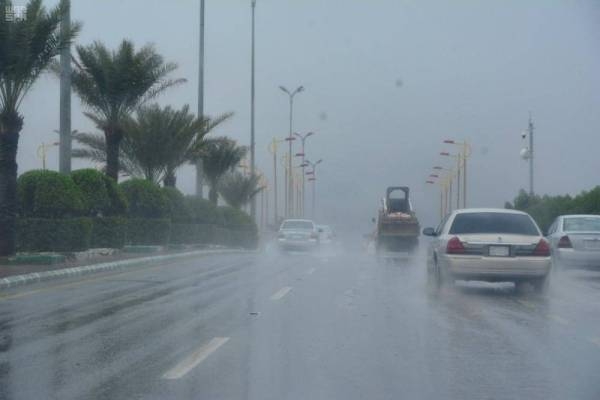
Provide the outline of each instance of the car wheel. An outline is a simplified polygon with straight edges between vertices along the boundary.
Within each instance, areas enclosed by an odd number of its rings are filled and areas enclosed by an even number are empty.
[[[444,279],[443,277],[438,263],[435,261],[432,266],[428,270],[428,285],[433,289],[437,290],[441,289],[444,283]]]

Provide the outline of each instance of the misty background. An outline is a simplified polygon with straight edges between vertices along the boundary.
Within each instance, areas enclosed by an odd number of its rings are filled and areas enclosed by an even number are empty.
[[[528,185],[528,166],[519,156],[529,112],[534,116],[536,147],[536,192],[540,194],[575,194],[599,184],[600,150],[600,1],[505,1],[291,0],[256,0],[256,166],[272,181],[272,159],[266,148],[273,137],[282,138],[288,134],[288,99],[277,87],[304,85],[306,90],[295,97],[294,130],[303,133],[310,131],[318,133],[307,141],[307,159],[324,159],[317,172],[318,215],[320,222],[367,231],[387,185],[410,185],[414,204],[423,226],[439,222],[439,187],[424,184],[434,165],[452,166],[454,161],[437,155],[453,147],[441,144],[444,139],[469,140],[474,151],[468,162],[469,206],[501,206]],[[123,38],[132,39],[137,47],[152,42],[165,59],[180,64],[173,76],[186,78],[189,83],[167,91],[156,100],[162,105],[197,107],[199,0],[72,0],[72,19],[84,23],[76,43],[86,45],[98,39],[114,49]],[[206,0],[205,55],[205,111],[208,116],[234,111],[235,117],[212,134],[229,136],[249,145],[250,119],[250,0]],[[25,122],[18,153],[19,173],[42,166],[35,152],[40,143],[58,141],[59,107],[59,79],[48,74],[37,83],[22,105]],[[83,116],[79,99],[73,94],[72,128],[86,132],[97,132],[92,123]],[[194,193],[194,169],[190,166],[179,170],[177,185],[186,194]],[[58,148],[48,153],[48,168],[58,169]],[[73,169],[89,166],[88,162],[74,160]],[[310,204],[310,189],[307,185],[307,212]],[[47,8],[58,2],[46,0]]]

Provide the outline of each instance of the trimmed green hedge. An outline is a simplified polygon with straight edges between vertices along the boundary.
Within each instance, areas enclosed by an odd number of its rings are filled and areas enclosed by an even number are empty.
[[[93,218],[93,223],[91,237],[91,248],[121,248],[125,245],[128,226],[127,223],[127,219],[120,217],[106,217],[102,218]]]
[[[190,213],[191,217],[191,222],[199,224],[215,224],[217,221],[217,208],[209,200],[201,198],[197,196],[185,196],[185,202]]]
[[[122,183],[119,185],[123,191],[128,203],[128,210],[127,215],[131,218],[166,218],[169,214],[169,201],[164,191],[157,185],[149,181],[141,179],[132,179]]]
[[[81,216],[84,212],[84,202],[82,193],[69,176],[52,171],[32,170],[23,174],[18,178],[17,197],[21,216],[29,218],[63,218]]]
[[[136,245],[165,245],[169,244],[170,237],[171,223],[170,219],[162,218],[132,218],[127,220],[126,241],[127,244]]]
[[[123,192],[114,180],[99,171],[92,169],[80,169],[72,172],[71,176],[74,182],[81,192],[84,206],[85,214],[91,216],[110,216],[123,215],[127,210],[127,201]]]
[[[162,189],[167,200],[168,204],[168,215],[174,223],[189,223],[192,217],[192,214],[189,208],[184,195],[180,191],[175,188],[167,187]]]
[[[86,250],[90,247],[90,243],[92,228],[92,221],[88,218],[42,219],[44,218],[22,218],[17,221],[17,251],[22,252],[41,252],[45,251],[66,252],[70,252]]]

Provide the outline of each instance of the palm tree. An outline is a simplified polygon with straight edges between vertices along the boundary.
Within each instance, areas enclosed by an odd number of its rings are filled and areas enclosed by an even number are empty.
[[[204,174],[209,184],[209,199],[213,204],[217,205],[219,182],[223,175],[232,170],[237,166],[247,153],[247,148],[243,147],[237,145],[236,141],[225,137],[207,139],[198,157],[203,161]]]
[[[43,7],[41,0],[30,0],[26,6],[24,18],[16,20],[7,14],[12,8],[12,2],[8,0],[0,0],[0,256],[13,254],[15,250],[15,228],[17,167],[16,160],[19,136],[23,126],[24,119],[19,110],[22,101],[37,79],[50,65],[55,56],[70,43],[80,29],[80,24],[73,24],[70,32],[64,35],[60,34],[60,23],[69,2],[61,0],[59,5],[48,11]]]
[[[126,140],[131,148],[133,157],[139,167],[148,172],[145,177],[149,178],[151,171],[158,181],[163,181],[164,185],[170,187],[175,187],[176,179],[176,170],[184,164],[195,160],[203,147],[205,136],[218,125],[230,118],[232,114],[228,113],[213,119],[207,117],[197,118],[189,112],[189,106],[185,106],[180,110],[175,110],[170,107],[161,108],[158,104],[147,107],[143,107],[138,110],[136,119],[129,122],[126,126]]]
[[[224,175],[217,189],[225,201],[232,207],[239,209],[250,202],[250,200],[258,194],[264,187],[260,186],[260,177],[257,175],[245,175],[238,171],[234,171]]]
[[[124,123],[133,111],[168,88],[184,82],[184,79],[168,79],[167,76],[177,68],[177,64],[164,62],[163,57],[158,54],[152,46],[148,45],[136,51],[130,41],[124,40],[116,51],[111,52],[100,41],[88,46],[77,46],[77,54],[80,61],[75,60],[72,78],[73,88],[89,111],[85,113],[104,134],[106,146],[106,174],[114,179],[118,179],[119,169],[119,148],[124,135]]]
[[[184,164],[196,159],[204,143],[204,138],[211,130],[231,117],[231,112],[214,118],[205,117],[200,120],[190,113],[187,105],[180,110],[174,110],[170,107],[161,108],[158,104],[139,108],[135,119],[129,118],[124,121],[124,136],[119,149],[120,173],[127,176],[143,177],[156,183],[162,182],[167,186],[174,187],[176,182],[176,170]],[[85,147],[73,150],[73,157],[88,159],[95,162],[106,163],[106,143],[104,137],[100,135],[77,133],[73,138]]]
[[[92,162],[106,165],[106,142],[103,134],[94,134],[79,132],[73,133],[73,139],[84,147],[80,148],[76,148],[72,150],[72,157],[90,160]],[[119,147],[119,173],[124,176],[141,178],[144,177],[143,171],[130,156],[130,147],[126,136]]]

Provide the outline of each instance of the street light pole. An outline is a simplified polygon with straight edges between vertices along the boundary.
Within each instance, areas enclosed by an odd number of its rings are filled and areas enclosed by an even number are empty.
[[[534,135],[533,137],[534,131],[534,127],[532,119],[530,113],[529,118],[528,128],[529,140],[529,185],[530,187],[529,194],[532,195],[534,194]]]
[[[269,152],[273,153],[273,181],[274,203],[274,224],[276,225],[278,221],[278,190],[277,167],[277,149],[278,143],[283,142],[283,140],[278,140],[274,137],[269,148]]]
[[[324,159],[320,159],[314,163],[310,162],[312,161],[306,160],[305,162],[312,167],[312,171],[305,173],[308,175],[312,175],[310,179],[308,180],[313,182],[312,201],[312,218],[316,220],[316,168],[323,160]]]
[[[60,117],[59,128],[60,132],[59,159],[59,171],[64,174],[69,174],[71,171],[72,136],[71,131],[71,50],[69,45],[60,52]],[[62,15],[61,26],[61,35],[67,36],[71,28],[70,15],[70,11],[71,5],[69,0]]]
[[[251,0],[252,17],[251,50],[251,116],[250,161],[250,173],[252,177],[255,173],[255,16],[256,0]],[[250,215],[254,221],[256,217],[256,200],[254,196],[251,201],[251,206]]]
[[[200,13],[199,17],[200,21],[199,26],[199,65],[198,74],[199,78],[198,87],[198,105],[197,116],[200,120],[204,118],[204,39],[205,17],[205,0],[200,0]],[[201,159],[196,160],[196,196],[203,197],[203,164]]]
[[[288,172],[287,170],[288,178],[287,194],[286,209],[286,215],[291,216],[293,212],[293,193],[292,164],[292,141],[296,139],[293,136],[293,102],[295,95],[303,91],[305,87],[300,86],[291,92],[283,86],[279,86],[280,89],[289,96],[289,136],[285,139],[289,141],[288,162]]]
[[[302,216],[304,216],[305,212],[305,154],[305,145],[306,139],[314,134],[314,132],[309,132],[303,135],[296,133],[294,134],[301,139],[302,147],[301,153],[302,161],[301,168],[302,166],[302,183],[300,203],[300,210]]]

